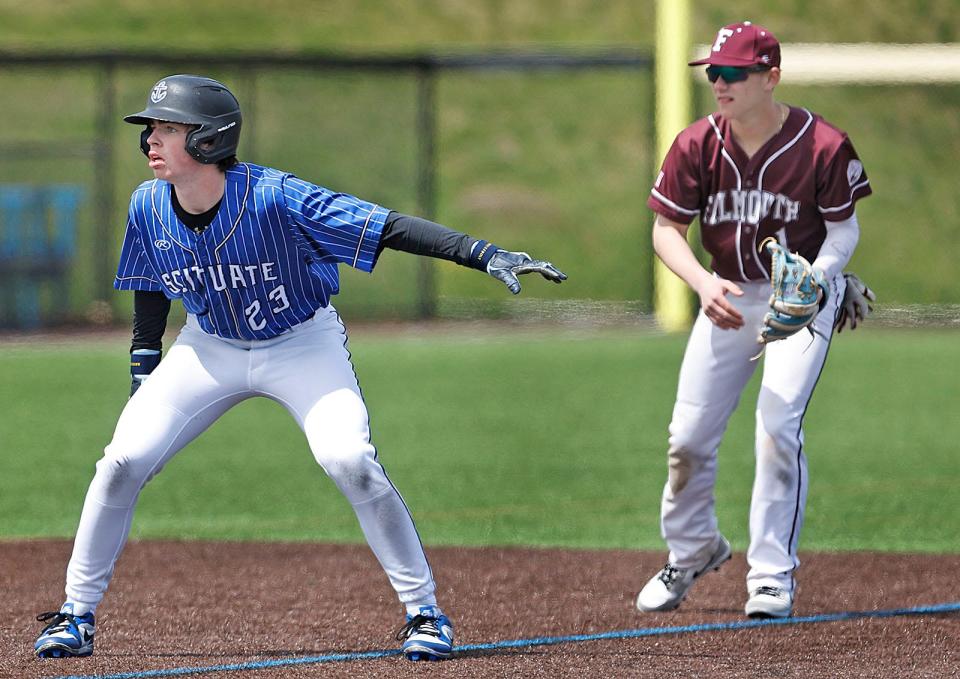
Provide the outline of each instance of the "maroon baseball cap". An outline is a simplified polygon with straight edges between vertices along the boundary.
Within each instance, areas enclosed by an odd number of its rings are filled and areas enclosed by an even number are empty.
[[[719,30],[708,57],[690,62],[689,66],[702,65],[733,66],[744,67],[756,65],[764,65],[774,67],[780,67],[780,44],[772,33],[763,27],[745,21],[725,26]]]

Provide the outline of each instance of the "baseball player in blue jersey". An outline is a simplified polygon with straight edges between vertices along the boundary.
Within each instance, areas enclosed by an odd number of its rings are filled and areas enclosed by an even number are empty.
[[[193,75],[172,75],[153,85],[145,109],[124,119],[143,128],[139,144],[156,178],[140,185],[132,195],[115,287],[135,291],[131,395],[88,490],[66,576],[66,600],[60,609],[37,616],[47,624],[34,645],[39,657],[87,656],[93,652],[95,614],[128,535],[137,498],[142,488],[173,456],[234,405],[253,396],[265,396],[283,405],[304,431],[314,457],[352,505],[366,539],[406,609],[406,621],[397,636],[407,659],[434,660],[451,656],[454,626],[437,605],[434,580],[410,513],[380,463],[370,437],[368,415],[348,353],[346,329],[329,299],[339,291],[338,265],[345,264],[370,273],[384,247],[440,258],[487,272],[519,293],[518,274],[537,273],[557,284],[567,277],[551,264],[345,194],[337,193],[277,170],[236,161],[242,116],[236,98],[222,83]],[[161,343],[172,298],[183,301],[187,322],[161,362]]]

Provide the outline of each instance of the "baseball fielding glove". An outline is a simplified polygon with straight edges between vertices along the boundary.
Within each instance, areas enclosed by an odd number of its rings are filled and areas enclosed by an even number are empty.
[[[852,331],[857,328],[858,322],[864,320],[873,310],[871,303],[876,301],[876,295],[869,287],[854,274],[845,272],[846,287],[835,326],[836,333],[840,333],[847,323]]]
[[[820,271],[813,268],[808,261],[797,253],[790,253],[772,238],[767,238],[761,245],[771,256],[771,282],[773,290],[769,303],[772,310],[765,315],[758,341],[762,345],[789,337],[812,323],[821,309],[829,291],[829,286]]]

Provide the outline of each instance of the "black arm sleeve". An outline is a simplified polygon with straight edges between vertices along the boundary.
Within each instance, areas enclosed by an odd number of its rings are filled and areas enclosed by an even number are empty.
[[[162,349],[162,338],[165,330],[171,302],[162,292],[146,291],[137,290],[134,294],[134,309],[132,351],[136,349]]]
[[[497,250],[496,246],[483,248],[488,245],[485,241],[481,241],[428,220],[395,212],[390,212],[383,229],[376,257],[386,248],[453,261],[458,264],[484,270],[490,255]],[[478,256],[480,249],[484,250],[483,256]],[[478,242],[480,246],[474,247]]]

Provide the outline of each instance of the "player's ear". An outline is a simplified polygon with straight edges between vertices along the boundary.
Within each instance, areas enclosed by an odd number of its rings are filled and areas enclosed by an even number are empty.
[[[766,72],[767,78],[767,82],[766,84],[767,88],[772,90],[774,88],[779,84],[781,76],[781,72],[779,67],[772,67]]]

